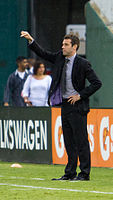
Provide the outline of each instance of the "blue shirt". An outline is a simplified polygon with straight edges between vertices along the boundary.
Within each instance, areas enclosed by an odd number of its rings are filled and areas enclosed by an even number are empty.
[[[74,88],[72,84],[72,69],[75,57],[76,57],[76,55],[75,53],[72,57],[68,58],[69,61],[66,66],[66,90],[64,95],[63,93],[63,98],[70,98],[68,97],[76,94],[78,94],[78,93]]]

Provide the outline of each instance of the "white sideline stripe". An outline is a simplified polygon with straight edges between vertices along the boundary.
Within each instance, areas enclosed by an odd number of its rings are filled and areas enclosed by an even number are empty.
[[[29,178],[32,180],[44,180],[46,179],[40,178]]]
[[[27,178],[23,177],[13,177],[13,176],[9,178],[13,179],[27,179],[29,178]],[[44,180],[46,179],[38,178],[30,178],[28,179],[30,180]]]
[[[4,186],[19,187],[25,188],[38,189],[51,190],[62,191],[77,192],[91,193],[102,194],[113,194],[113,192],[109,192],[95,191],[80,190],[74,189],[69,189],[59,188],[55,188],[41,187],[34,186],[20,185],[12,184],[4,183],[0,183],[0,186]]]
[[[31,178],[19,177],[11,176],[7,178],[14,179],[23,179],[36,180],[46,180],[42,178]],[[0,177],[6,177],[1,175],[0,175]]]

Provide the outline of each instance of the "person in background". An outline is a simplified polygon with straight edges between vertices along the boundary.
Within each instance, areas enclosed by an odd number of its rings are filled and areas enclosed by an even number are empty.
[[[22,97],[24,98],[24,102],[29,106],[48,106],[48,92],[50,88],[51,82],[51,76],[45,74],[46,71],[44,63],[41,61],[36,61],[34,65],[33,74],[28,77],[24,85],[22,92]]]
[[[28,62],[26,58],[24,56],[21,56],[17,57],[16,61],[17,67],[16,71],[15,71],[11,74],[10,75],[8,78],[6,86],[4,92],[4,96],[3,103],[4,101],[4,106],[10,106],[8,105],[17,106],[26,106],[26,105],[22,97],[21,98],[21,94],[23,87],[24,83],[28,76],[28,72],[26,70],[28,66]]]
[[[36,61],[36,59],[34,58],[28,58],[28,70],[29,74],[33,74],[33,71],[34,65]]]
[[[34,51],[37,55],[46,60],[51,62],[54,66],[52,73],[52,80],[51,87],[49,93],[49,102],[53,105],[57,104],[62,103],[61,108],[61,113],[63,133],[64,141],[66,150],[68,157],[68,162],[66,166],[64,175],[59,178],[53,178],[52,180],[58,180],[82,181],[86,181],[90,180],[91,161],[90,156],[90,150],[88,138],[87,127],[87,114],[89,111],[89,97],[93,94],[100,88],[102,84],[100,80],[91,66],[90,62],[86,59],[82,58],[81,56],[77,55],[77,51],[79,48],[80,43],[79,38],[75,35],[69,34],[64,36],[62,43],[62,50],[55,53],[47,51],[38,44],[28,32],[22,30],[21,37],[25,37],[29,42],[30,49]],[[78,157],[80,162],[80,171],[77,175],[77,169]],[[86,80],[90,83],[86,86]]]

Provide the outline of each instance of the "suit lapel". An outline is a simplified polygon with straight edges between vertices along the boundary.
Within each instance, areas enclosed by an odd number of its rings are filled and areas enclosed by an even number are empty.
[[[77,76],[78,74],[79,66],[78,62],[79,64],[79,58],[77,54],[74,60],[72,71],[72,82],[75,88],[76,87],[75,89],[78,91],[78,86],[77,88],[78,82]],[[74,84],[75,83],[77,84]]]
[[[73,78],[77,75],[78,69],[78,63],[79,59],[77,54],[74,60],[72,71],[72,78]]]

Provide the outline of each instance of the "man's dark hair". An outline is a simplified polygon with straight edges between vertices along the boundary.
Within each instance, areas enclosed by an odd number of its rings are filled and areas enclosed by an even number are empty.
[[[16,60],[16,64],[19,65],[17,64],[21,62],[25,59],[27,58],[23,56],[18,56]]]
[[[38,60],[37,59],[34,65],[33,72],[34,75],[38,74],[37,73],[37,71],[41,64],[43,64],[45,69],[44,74],[46,74],[46,69],[45,65],[42,61]]]
[[[36,61],[36,59],[34,58],[28,58],[28,63],[33,66],[34,66],[34,65]]]
[[[76,49],[77,51],[80,45],[80,41],[78,37],[76,35],[72,34],[68,34],[64,36],[64,39],[70,39],[72,44],[72,46],[76,44],[77,45],[77,49]]]

